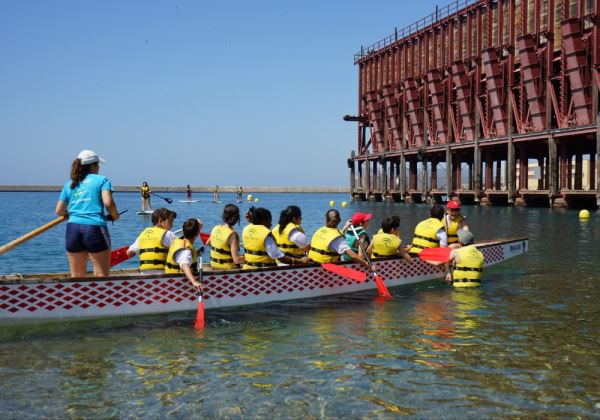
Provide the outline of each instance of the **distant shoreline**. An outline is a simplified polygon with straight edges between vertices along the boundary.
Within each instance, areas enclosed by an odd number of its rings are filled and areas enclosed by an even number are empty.
[[[258,187],[250,186],[246,187],[242,186],[244,194],[261,193],[349,193],[349,189],[341,187],[292,187],[262,186]],[[0,185],[0,192],[60,192],[63,186],[27,185]],[[161,186],[151,186],[152,191],[157,192],[162,192],[185,193],[187,188],[184,186],[171,187]],[[214,190],[214,186],[191,186],[193,193],[212,193]],[[115,192],[134,192],[138,193],[137,186],[114,186]],[[237,190],[235,186],[219,186],[219,193],[235,193]]]

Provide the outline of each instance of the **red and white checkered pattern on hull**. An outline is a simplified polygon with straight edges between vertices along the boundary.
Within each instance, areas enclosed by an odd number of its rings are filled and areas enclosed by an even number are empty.
[[[162,313],[192,310],[196,308],[197,291],[184,277],[142,276],[133,274],[110,277],[103,279],[92,278],[80,279],[35,276],[0,281],[0,324],[53,321],[62,318],[91,318]],[[204,301],[207,309],[306,298],[376,289],[371,275],[363,284],[327,271],[319,266],[258,271],[208,272],[204,274]],[[388,287],[418,282],[443,277],[444,266],[435,266],[419,261],[411,265],[398,259],[375,262],[378,272],[385,280]],[[480,247],[486,258],[486,265],[491,265],[526,251],[526,240],[519,240],[519,253],[514,246],[515,241]],[[353,264],[347,266],[359,270],[363,268]]]

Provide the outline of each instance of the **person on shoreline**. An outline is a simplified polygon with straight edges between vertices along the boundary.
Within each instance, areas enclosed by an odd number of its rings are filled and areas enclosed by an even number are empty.
[[[192,200],[192,190],[189,184],[187,184],[186,193],[187,200],[190,201]]]
[[[216,185],[213,194],[213,201],[214,203],[218,203],[220,202],[219,197],[219,189],[218,185]]]
[[[234,225],[239,223],[240,219],[240,212],[238,207],[233,204],[226,204],[222,213],[222,218],[223,224],[218,225],[213,228],[206,244],[211,246],[210,257],[210,264],[213,269],[222,270],[234,269],[245,262],[244,256],[239,254],[239,236],[233,229]]]
[[[430,218],[427,219],[419,223],[415,228],[412,242],[408,247],[408,251],[411,256],[415,256],[424,249],[429,248],[444,247],[448,245],[447,235],[445,230],[443,220],[445,212],[442,206],[435,204],[430,210]]]
[[[458,240],[457,231],[460,229],[467,230],[468,232],[469,229],[466,223],[466,217],[460,213],[460,202],[456,200],[452,199],[447,202],[447,213],[444,218],[444,227],[447,234],[448,241],[448,245],[452,247],[459,247]]]
[[[70,180],[64,185],[55,208],[55,213],[60,216],[68,215],[69,220],[66,228],[66,250],[69,263],[71,277],[85,277],[88,256],[92,263],[94,277],[108,276],[110,269],[111,243],[106,220],[115,221],[119,219],[119,214],[113,199],[111,182],[106,177],[99,175],[99,162],[106,162],[94,152],[90,150],[82,150],[72,163],[71,167]],[[104,215],[104,209],[108,211],[108,215]]]
[[[468,230],[460,229],[457,231],[458,243],[462,246],[454,249],[450,252],[450,257],[449,262],[446,266],[447,272],[445,279],[447,283],[451,284],[455,287],[476,287],[481,285],[481,280],[484,263],[484,255],[473,245],[474,239],[474,235]]]
[[[309,258],[305,256],[297,258],[285,255],[278,247],[274,237],[270,229],[271,227],[272,217],[270,211],[260,207],[255,209],[252,215],[251,224],[247,225],[243,230],[242,237],[242,241],[245,251],[245,256],[246,262],[242,268],[247,269],[273,267],[277,266],[277,260],[284,264],[292,265],[297,263],[304,264],[309,263]]]
[[[142,201],[141,210],[142,212],[149,211],[151,211],[151,207],[150,196],[151,191],[146,181],[144,181],[141,187],[137,187],[140,191],[141,195],[141,203]]]
[[[153,226],[144,229],[136,239],[134,243],[127,249],[127,256],[131,257],[140,251],[140,265],[139,269],[142,274],[159,274],[163,272],[169,249],[172,244],[177,237],[171,230],[173,226],[174,219],[178,216],[176,213],[165,208],[159,208],[153,212],[151,218]]]
[[[370,213],[356,212],[352,217],[349,223],[346,223],[342,230],[348,243],[353,251],[360,256],[363,256],[363,249],[365,249],[369,246],[370,239],[366,231],[368,227],[372,214]],[[343,255],[341,260],[350,261],[350,257]],[[355,229],[350,229],[350,225],[353,225]],[[358,237],[354,235],[354,230],[358,236]]]
[[[197,259],[198,253],[194,247],[194,243],[201,229],[201,224],[198,219],[190,218],[184,222],[182,227],[183,233],[183,238],[176,238],[171,245],[168,252],[164,272],[167,274],[175,274],[184,273],[186,277],[194,287],[201,291],[203,286],[196,278],[198,272],[197,263]],[[200,252],[204,252],[202,247]]]
[[[317,230],[313,236],[310,245],[310,250],[308,256],[312,261],[319,263],[326,263],[339,261],[341,255],[346,255],[356,262],[368,269],[370,268],[367,261],[352,250],[346,240],[342,233],[338,230],[338,226],[341,221],[339,212],[335,209],[329,209],[325,215],[325,225]]]
[[[406,261],[410,263],[414,262],[410,255],[406,252],[402,246],[402,242],[399,233],[400,219],[396,216],[392,216],[384,219],[382,222],[381,232],[379,232],[373,236],[373,239],[366,251],[372,258],[380,258],[392,256],[401,256]]]
[[[281,211],[279,222],[272,231],[278,247],[287,256],[296,259],[300,259],[306,255],[306,253],[310,248],[310,244],[301,225],[302,215],[299,207],[292,205]]]

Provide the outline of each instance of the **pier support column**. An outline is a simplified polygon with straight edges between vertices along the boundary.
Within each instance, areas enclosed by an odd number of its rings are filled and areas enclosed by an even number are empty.
[[[437,182],[437,159],[436,157],[432,157],[431,162],[431,180],[430,184],[432,190],[437,190],[438,183]]]
[[[550,205],[552,207],[553,203],[553,199],[554,195],[558,193],[559,178],[558,163],[557,148],[556,141],[551,133],[548,139],[548,150],[547,171],[548,185]]]
[[[597,127],[596,132],[596,145],[595,168],[595,174],[596,194],[597,206],[600,207],[600,148],[600,115],[597,115],[596,120]]]
[[[485,172],[485,190],[489,190],[493,189],[493,164],[492,155],[490,150],[486,150],[485,153],[485,161],[486,165]]]
[[[461,168],[462,164],[460,152],[456,152],[454,156],[455,163],[454,166],[454,177],[453,187],[455,191],[457,191],[461,189],[462,185],[462,177]]]
[[[406,192],[406,162],[405,157],[403,152],[402,152],[400,157],[399,174],[400,183],[399,184],[399,193],[400,191],[401,200],[404,200]]]
[[[528,163],[527,152],[524,144],[520,144],[519,149],[519,178],[518,189],[523,189],[528,190]]]
[[[446,146],[446,192],[447,200],[451,200],[450,199],[452,195],[452,155],[450,151],[450,146],[448,143]],[[452,131],[451,129],[450,132]]]
[[[368,158],[365,161],[365,197],[367,201],[370,199],[371,190],[370,171],[370,162]]]
[[[350,170],[350,196],[353,197],[356,191],[355,188],[355,180],[356,174],[355,167],[355,163],[353,159],[355,155],[354,151],[351,152],[351,157],[348,161],[348,165]]]
[[[417,190],[417,168],[416,159],[413,155],[410,159],[409,178],[409,184],[408,188],[409,192]]]
[[[475,141],[474,146],[473,165],[473,169],[472,188],[474,191],[474,200],[476,204],[480,201],[480,197],[482,194],[482,170],[481,151],[479,146],[480,120],[479,110],[476,107],[475,116]]]
[[[502,189],[501,180],[501,168],[502,162],[501,160],[497,160],[496,162],[496,166],[495,185],[495,190],[499,191]]]
[[[421,162],[422,167],[421,178],[421,191],[424,203],[426,201],[427,195],[428,175],[427,158],[425,157],[424,156]]]
[[[387,165],[387,161],[382,157],[379,157],[379,161],[381,164],[382,171],[381,174],[381,192],[383,197],[382,197],[384,201],[387,199],[388,189]]]
[[[542,157],[538,157],[537,162],[539,170],[539,177],[537,185],[537,189],[540,190],[544,190],[545,188],[545,183],[544,185],[545,177],[544,158]]]
[[[507,144],[507,150],[506,173],[507,186],[508,200],[508,204],[512,204],[514,203],[516,170],[515,159],[515,150],[514,143],[512,139],[512,131],[509,135],[509,140]]]
[[[582,154],[579,150],[575,155],[575,170],[574,189],[577,190],[581,190],[582,188],[583,174],[583,156]]]

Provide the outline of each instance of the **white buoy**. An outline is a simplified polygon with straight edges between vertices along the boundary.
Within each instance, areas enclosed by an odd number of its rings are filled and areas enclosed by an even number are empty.
[[[256,203],[260,202],[259,201],[259,198],[255,198],[254,201]]]

